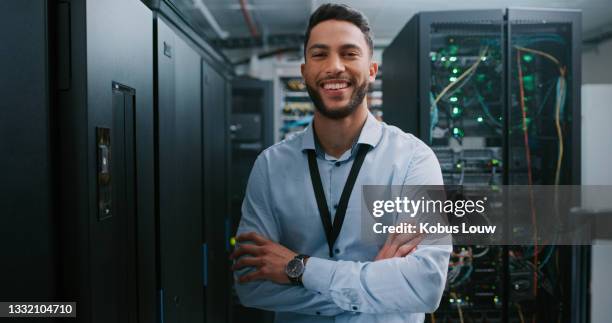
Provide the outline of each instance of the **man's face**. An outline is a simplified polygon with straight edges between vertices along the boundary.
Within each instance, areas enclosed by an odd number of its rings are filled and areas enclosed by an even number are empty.
[[[324,116],[334,119],[340,119],[349,115],[364,102],[369,83],[374,81],[378,68],[377,64],[371,61],[370,51],[363,34],[358,27],[349,22],[334,20],[327,20],[316,25],[311,31],[306,50],[305,63],[301,67],[302,74],[311,98],[317,110]]]

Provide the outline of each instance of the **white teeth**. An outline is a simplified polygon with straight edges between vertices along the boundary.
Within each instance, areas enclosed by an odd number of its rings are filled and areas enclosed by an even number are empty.
[[[339,89],[346,88],[348,85],[348,83],[327,83],[325,84],[324,85],[324,89]]]

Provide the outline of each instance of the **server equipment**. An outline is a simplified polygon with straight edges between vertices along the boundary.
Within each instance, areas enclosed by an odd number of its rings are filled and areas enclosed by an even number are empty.
[[[77,301],[77,322],[157,322],[228,321],[228,283],[229,262],[209,259],[227,259],[229,249],[224,229],[229,211],[228,187],[229,133],[229,84],[233,73],[227,60],[198,36],[169,1],[106,0],[4,1],[0,5],[2,39],[10,42],[1,54],[3,99],[1,112],[3,160],[2,213],[1,220],[3,261],[0,295],[1,301]]]
[[[226,229],[228,241],[232,240],[231,236],[236,233],[241,217],[241,208],[244,197],[248,179],[252,168],[259,154],[265,149],[273,144],[274,131],[273,90],[273,82],[243,77],[232,80],[232,95],[230,132],[231,144],[231,182],[230,189],[231,211],[228,215]],[[273,320],[273,313],[242,306],[236,294],[233,291],[230,301],[230,322],[268,322]],[[232,291],[234,283],[233,275],[231,272],[226,282]],[[234,243],[230,242],[228,247],[233,247]]]
[[[412,18],[384,52],[385,77],[383,81],[384,120],[416,135],[431,146],[441,165],[445,184],[470,186],[511,184],[544,185],[580,184],[580,41],[581,13],[576,11],[508,9],[419,13]],[[580,291],[570,295],[570,290],[585,286],[573,278],[585,276],[577,269],[571,275],[560,268],[579,268],[586,251],[581,248],[546,246],[455,246],[451,258],[445,295],[438,311],[428,317],[428,321],[457,322],[585,322],[585,302]],[[467,189],[464,197],[471,198]]]
[[[209,46],[193,29],[171,2],[162,1],[151,4],[154,11],[153,26],[154,30],[155,54],[154,58],[155,84],[157,185],[158,281],[158,307],[160,320],[172,322],[208,322],[227,321],[230,313],[227,306],[230,294],[226,283],[230,274],[228,256],[227,222],[229,218],[229,101],[232,72],[226,59]]]
[[[44,1],[48,26],[53,31],[49,36],[49,112],[52,116],[51,153],[55,163],[50,171],[56,179],[49,188],[56,196],[56,213],[54,221],[59,227],[59,247],[56,251],[60,276],[59,299],[72,299],[78,302],[78,319],[82,322],[126,322],[151,321],[156,319],[155,220],[155,205],[153,79],[153,32],[151,25],[153,13],[139,1],[108,0],[104,1]]]

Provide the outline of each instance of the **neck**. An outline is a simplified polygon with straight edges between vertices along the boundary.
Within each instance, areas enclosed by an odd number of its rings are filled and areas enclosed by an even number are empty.
[[[367,118],[368,112],[366,107],[362,104],[353,114],[341,119],[331,119],[326,117],[315,111],[314,120],[314,130],[320,144],[326,153],[337,158],[338,158],[346,151],[350,149],[353,143],[357,138]]]

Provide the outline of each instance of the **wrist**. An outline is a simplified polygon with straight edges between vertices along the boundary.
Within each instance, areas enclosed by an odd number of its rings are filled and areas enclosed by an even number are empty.
[[[287,263],[285,270],[285,274],[286,274],[290,282],[295,285],[302,285],[302,280],[303,274],[305,270],[305,266],[308,260],[309,256],[300,254],[297,255]]]

